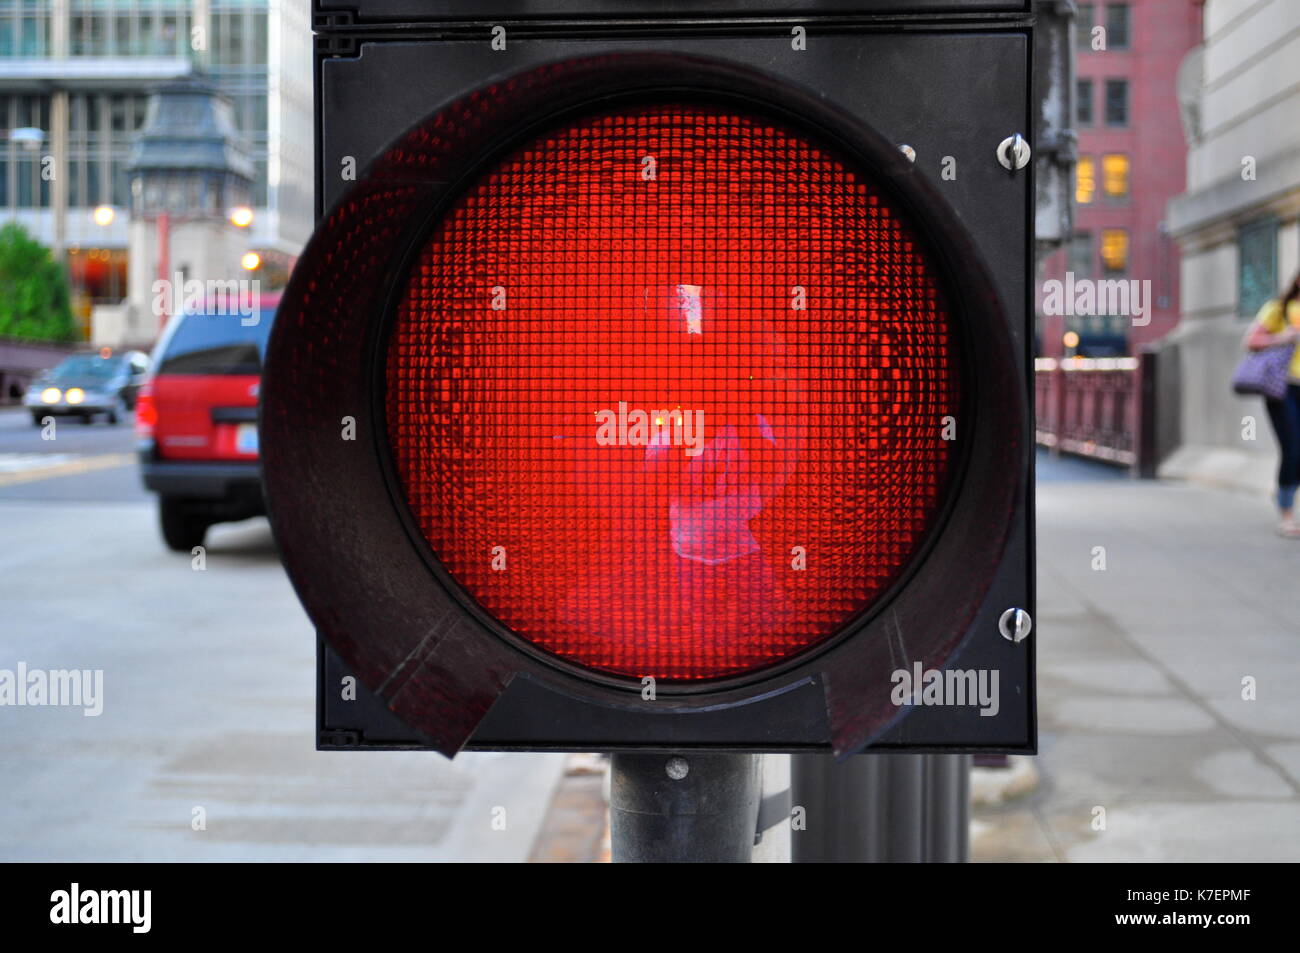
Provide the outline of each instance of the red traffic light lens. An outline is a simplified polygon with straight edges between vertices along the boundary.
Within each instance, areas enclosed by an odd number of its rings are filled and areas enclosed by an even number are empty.
[[[488,166],[439,218],[408,276],[387,347],[385,415],[396,474],[419,530],[455,585],[516,636],[571,664],[613,675],[687,681],[738,675],[778,663],[833,637],[873,605],[915,558],[942,506],[955,453],[961,383],[956,344],[934,263],[887,195],[830,148],[801,130],[732,108],[667,102],[570,119]]]

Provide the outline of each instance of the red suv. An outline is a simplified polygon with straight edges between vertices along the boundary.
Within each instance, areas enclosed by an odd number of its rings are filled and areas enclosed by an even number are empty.
[[[153,352],[152,372],[138,394],[136,423],[144,486],[158,494],[162,535],[169,549],[188,552],[202,543],[209,525],[219,522],[240,520],[265,513],[261,490],[257,430],[258,398],[262,360],[273,319],[275,300],[263,299],[252,315],[191,313],[172,318]]]

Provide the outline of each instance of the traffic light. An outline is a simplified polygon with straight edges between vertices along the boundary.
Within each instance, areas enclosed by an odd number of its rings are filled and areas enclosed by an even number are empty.
[[[320,747],[542,750],[1033,751],[1032,519],[1028,306],[1033,185],[1027,145],[1031,21],[1024,3],[879,0],[873,3],[703,3],[425,3],[414,0],[316,0],[318,227],[280,304],[265,364],[261,418],[266,500],[287,570],[318,631],[318,722]]]

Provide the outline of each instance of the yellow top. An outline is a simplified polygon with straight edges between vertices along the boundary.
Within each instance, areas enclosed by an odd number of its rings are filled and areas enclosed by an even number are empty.
[[[1265,304],[1258,313],[1256,320],[1268,334],[1277,334],[1285,330],[1280,299],[1272,299]],[[1287,311],[1287,323],[1300,330],[1300,300],[1293,300],[1289,305]],[[1300,345],[1293,352],[1289,368],[1289,375],[1292,379],[1300,380]]]

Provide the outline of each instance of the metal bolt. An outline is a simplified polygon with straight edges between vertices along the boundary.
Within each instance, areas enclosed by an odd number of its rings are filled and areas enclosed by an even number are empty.
[[[679,781],[685,778],[689,772],[689,765],[686,759],[679,756],[675,756],[668,759],[666,763],[666,772],[668,777],[673,780]]]
[[[1028,612],[1022,609],[1013,607],[1004,611],[999,619],[998,628],[1003,637],[1014,643],[1020,642],[1029,635],[1033,627],[1032,619]]]
[[[915,162],[916,158],[916,151],[910,145],[902,144],[897,147],[910,162]]]
[[[996,155],[999,162],[1006,170],[1013,171],[1021,169],[1028,164],[1031,154],[1030,144],[1017,132],[1016,134],[1009,136],[1000,143],[996,151]]]

